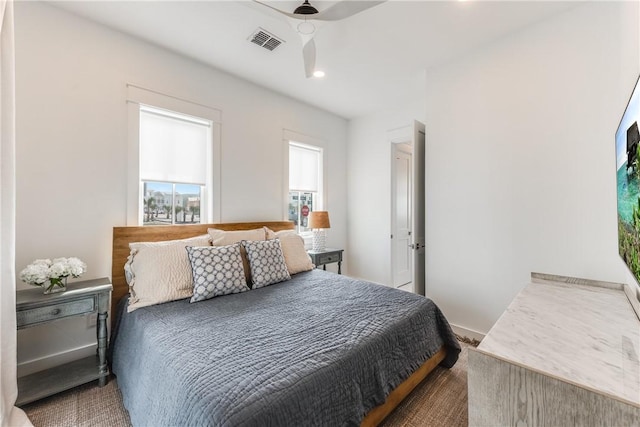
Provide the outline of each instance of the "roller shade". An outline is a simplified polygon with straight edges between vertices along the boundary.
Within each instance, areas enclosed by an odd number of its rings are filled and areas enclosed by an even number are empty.
[[[321,159],[321,150],[305,146],[290,143],[289,148],[289,188],[291,191],[310,192],[319,192]]]
[[[155,181],[206,185],[207,149],[208,143],[211,138],[210,130],[211,126],[209,122],[188,116],[180,115],[161,110],[140,106],[140,179],[144,181]]]

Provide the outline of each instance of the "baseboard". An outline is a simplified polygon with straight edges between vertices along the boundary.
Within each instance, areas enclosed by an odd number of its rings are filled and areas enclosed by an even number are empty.
[[[626,295],[638,319],[640,319],[640,293],[636,287],[628,284],[624,284],[624,290]]]
[[[451,327],[454,332],[455,333],[460,336],[469,338],[474,339],[480,341],[485,337],[485,334],[466,328],[454,324],[450,324]]]
[[[87,357],[96,354],[97,344],[93,343],[70,350],[22,362],[17,365],[17,377],[21,377],[53,367],[57,366]]]

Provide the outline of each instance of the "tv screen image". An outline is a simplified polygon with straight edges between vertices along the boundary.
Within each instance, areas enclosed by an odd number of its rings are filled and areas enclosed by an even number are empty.
[[[618,243],[620,255],[638,282],[640,282],[640,133],[637,125],[640,120],[640,88],[637,80],[636,84],[616,132],[617,205],[618,221]]]

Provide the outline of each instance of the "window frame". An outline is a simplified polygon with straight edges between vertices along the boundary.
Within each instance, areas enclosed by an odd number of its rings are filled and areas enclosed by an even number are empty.
[[[202,119],[211,123],[211,139],[208,152],[207,167],[207,181],[203,193],[200,207],[201,211],[200,219],[201,223],[220,222],[221,213],[221,110],[130,84],[127,84],[128,146],[127,207],[126,222],[128,226],[143,225],[144,208],[143,203],[143,183],[140,177],[140,144],[139,140],[140,106],[146,106]]]
[[[291,143],[302,147],[306,147],[320,151],[320,166],[321,176],[318,183],[319,187],[318,196],[314,202],[315,204],[314,208],[316,211],[323,210],[327,210],[328,189],[327,186],[327,158],[328,154],[327,145],[323,140],[293,131],[284,129],[283,133],[284,171],[283,194],[284,203],[283,204],[283,219],[289,221],[288,209],[289,205],[289,177],[290,173],[289,168],[289,148]],[[296,226],[296,232],[306,240],[311,238],[312,232],[309,230],[300,232],[299,226]]]

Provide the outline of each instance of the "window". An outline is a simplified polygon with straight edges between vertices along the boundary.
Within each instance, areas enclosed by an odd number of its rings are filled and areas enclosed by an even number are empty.
[[[308,217],[310,212],[322,209],[323,169],[323,149],[318,147],[291,141],[289,143],[289,184],[288,207],[288,219],[294,222],[299,233],[309,231],[308,225]]]
[[[164,225],[215,222],[220,220],[220,111],[201,104],[197,104],[132,85],[127,85],[129,110],[129,164],[127,225]]]
[[[200,217],[201,201],[204,188],[199,185],[161,182],[147,181],[143,181],[143,225],[193,224],[201,222]]]
[[[211,148],[211,123],[205,120],[177,113],[146,106],[140,106],[139,144],[140,148],[140,177],[143,188],[142,195],[143,217],[141,222],[145,225],[162,225],[200,223],[202,205],[201,201],[206,193],[207,179],[207,160],[210,156]]]

